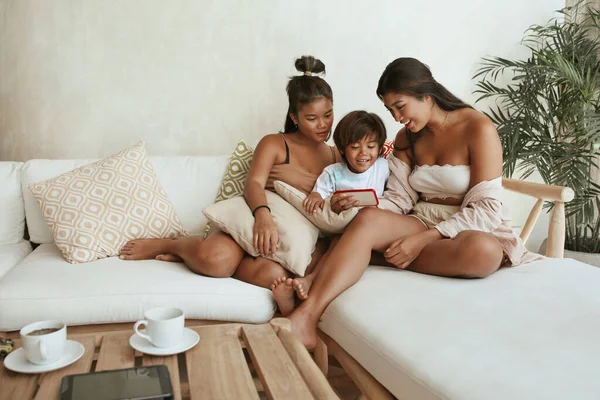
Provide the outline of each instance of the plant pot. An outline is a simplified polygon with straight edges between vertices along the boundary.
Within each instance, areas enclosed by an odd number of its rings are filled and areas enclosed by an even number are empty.
[[[589,253],[566,250],[565,248],[564,253],[564,258],[570,258],[595,266],[600,267],[600,253]],[[539,254],[545,255],[547,239],[544,239],[541,245],[539,250]]]

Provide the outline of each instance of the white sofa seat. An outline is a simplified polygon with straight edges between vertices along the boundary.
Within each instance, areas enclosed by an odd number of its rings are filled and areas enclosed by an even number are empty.
[[[157,261],[124,261],[114,257],[83,264],[68,264],[54,244],[42,244],[18,265],[10,270],[0,281],[0,331],[16,330],[33,321],[49,319],[59,319],[70,325],[136,321],[142,318],[144,311],[152,307],[173,306],[183,308],[187,318],[263,323],[271,319],[275,311],[275,304],[270,290],[247,284],[231,278],[210,278],[192,273],[183,264]]]
[[[502,269],[484,280],[464,280],[436,277],[382,267],[369,267],[359,282],[336,299],[327,309],[319,326],[393,394],[400,399],[454,399],[458,400],[555,399],[600,400],[600,387],[598,375],[600,368],[599,334],[600,330],[600,269],[569,259],[548,259],[513,268]]]
[[[29,241],[24,240],[19,243],[13,244],[0,245],[0,279],[9,271],[15,266],[23,260],[27,255],[31,253],[32,247]]]

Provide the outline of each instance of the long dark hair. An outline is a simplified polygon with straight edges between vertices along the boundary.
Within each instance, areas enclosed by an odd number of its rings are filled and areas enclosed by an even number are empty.
[[[414,96],[421,101],[426,96],[430,96],[438,107],[445,111],[451,111],[463,108],[473,108],[454,95],[434,79],[429,68],[424,64],[418,60],[413,58],[399,58],[388,64],[380,78],[376,93],[381,100],[386,93],[402,93]]]
[[[328,83],[323,79],[315,74],[325,73],[325,66],[320,60],[310,56],[302,56],[295,61],[295,67],[298,71],[303,73],[303,75],[295,76],[289,79],[286,89],[288,95],[289,105],[284,127],[284,133],[296,132],[299,129],[290,116],[290,113],[296,115],[302,106],[310,103],[319,97],[323,97],[333,101],[332,90]]]
[[[434,79],[428,66],[414,58],[399,58],[388,64],[379,80],[376,92],[378,96],[381,100],[386,93],[401,93],[413,96],[420,100],[426,96],[430,96],[438,107],[448,112],[464,108],[473,108],[446,89],[445,87]],[[414,146],[420,132],[414,133],[406,130],[407,138],[413,155],[412,160],[414,166]]]

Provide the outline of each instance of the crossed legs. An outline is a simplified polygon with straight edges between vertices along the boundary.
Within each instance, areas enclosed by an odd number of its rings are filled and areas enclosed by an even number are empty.
[[[205,239],[201,237],[186,237],[174,239],[144,239],[131,241],[125,245],[121,251],[120,258],[128,260],[157,259],[167,261],[183,261],[192,272],[213,277],[232,277],[257,286],[272,289],[282,315],[287,316],[295,307],[294,291],[290,273],[276,262],[260,257],[255,258],[248,255],[230,236],[223,233],[217,233]],[[310,264],[307,270],[312,270],[325,251],[324,243],[320,241],[317,245]],[[275,290],[272,286],[277,279],[282,280],[282,285]]]
[[[415,218],[395,214],[382,210],[369,208],[361,210],[348,227],[331,253],[325,261],[313,283],[309,296],[289,317],[294,332],[308,348],[315,347],[317,340],[317,324],[322,314],[331,301],[359,280],[369,263],[372,250],[383,252],[397,238],[421,232],[427,229]],[[407,269],[422,273],[449,277],[482,278],[496,271],[501,265],[503,254],[500,243],[492,236],[483,232],[465,231],[452,240],[448,239],[437,241],[425,247],[421,253]]]
[[[120,257],[127,260],[158,259],[173,261],[183,261],[192,272],[213,277],[233,277],[268,289],[275,278],[287,274],[286,270],[277,263],[260,257],[256,258],[247,255],[244,251],[230,236],[223,233],[217,233],[205,239],[199,236],[185,237],[174,239],[144,239],[131,241],[122,248]]]

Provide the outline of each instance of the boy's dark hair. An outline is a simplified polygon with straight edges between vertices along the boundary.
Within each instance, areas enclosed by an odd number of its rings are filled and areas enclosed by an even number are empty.
[[[286,90],[288,95],[289,105],[284,128],[284,133],[296,132],[298,128],[291,118],[290,113],[297,116],[299,110],[302,106],[310,103],[316,99],[322,97],[326,98],[333,102],[332,89],[326,81],[315,74],[325,73],[325,66],[320,60],[310,56],[302,56],[295,61],[295,67],[298,71],[303,73],[303,75],[295,76],[290,79],[287,85]]]
[[[335,128],[333,136],[335,144],[342,155],[344,162],[348,162],[344,153],[346,147],[351,144],[356,143],[366,137],[373,137],[379,147],[379,156],[383,155],[383,147],[387,137],[386,128],[381,118],[376,114],[361,110],[350,112],[341,119]]]

